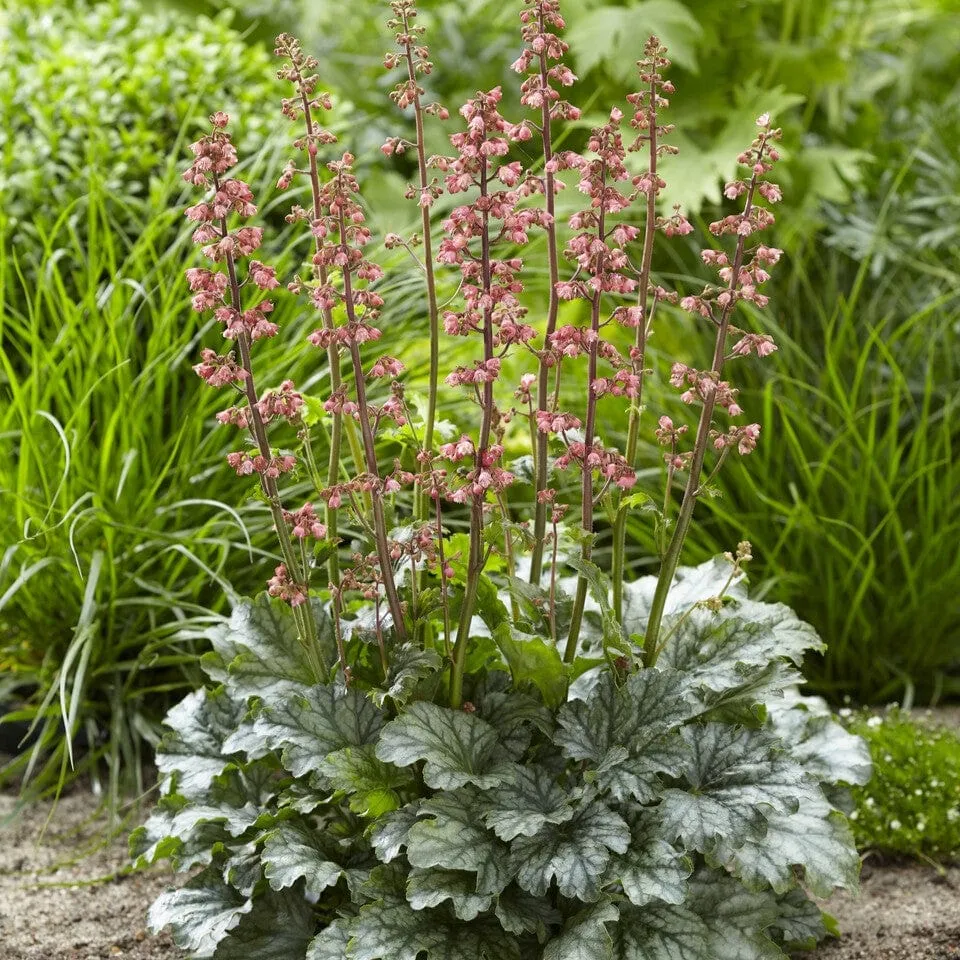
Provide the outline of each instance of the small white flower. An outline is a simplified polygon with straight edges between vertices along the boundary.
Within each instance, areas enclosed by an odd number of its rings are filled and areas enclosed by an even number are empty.
[[[952,823],[956,821],[960,816],[960,811],[957,807],[949,808],[946,814],[947,820]]]
[[[916,828],[918,832],[923,832],[926,826],[925,821],[919,820],[917,823]]]
[[[889,826],[890,830],[897,831],[901,829],[902,825],[898,819],[893,819],[895,820],[890,821]]]
[[[882,725],[883,721],[880,716],[873,716],[868,720],[866,725],[872,728],[876,728]]]
[[[889,763],[893,762],[893,758],[891,754],[886,754],[883,759],[887,763]]]
[[[844,707],[838,711],[838,715],[843,718],[849,718],[853,713],[852,709],[848,707]]]
[[[871,797],[867,797],[864,802],[868,808],[872,808],[875,804],[875,800]]]
[[[856,821],[859,817],[859,810],[855,810],[850,814],[849,819],[852,821]]]
[[[919,797],[923,796],[923,792],[922,789],[918,788],[914,790],[914,795]]]

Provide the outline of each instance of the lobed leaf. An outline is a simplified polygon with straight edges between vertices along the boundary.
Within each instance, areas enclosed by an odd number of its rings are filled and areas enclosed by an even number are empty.
[[[219,688],[213,691],[202,689],[189,694],[169,711],[163,723],[167,728],[156,750],[156,764],[161,773],[167,775],[176,774],[177,791],[185,797],[204,800],[216,776],[222,773],[231,762],[224,744],[245,715],[246,707],[230,697],[226,690]]]
[[[619,960],[713,960],[708,947],[710,932],[700,917],[684,906],[661,903],[653,903],[641,908],[627,904],[621,907],[619,921],[614,930],[614,957]]]
[[[354,690],[341,691],[332,686],[314,686],[303,691],[289,694],[280,702],[265,704],[255,723],[255,729],[273,749],[280,750],[284,767],[296,777],[317,771],[326,755],[347,747],[356,747],[374,743],[383,724],[383,715],[368,698]]]
[[[558,714],[559,729],[553,737],[568,758],[591,764],[590,779],[622,801],[631,797],[640,802],[652,802],[657,796],[660,772],[676,777],[684,770],[690,750],[678,732],[679,725],[690,715],[691,708],[683,693],[681,679],[671,671],[652,669],[632,673],[621,688],[608,671],[601,676],[586,700],[576,700],[565,705]]]
[[[285,602],[262,593],[253,600],[245,600],[237,605],[227,623],[219,625],[208,633],[214,651],[202,657],[202,666],[215,681],[224,683],[236,699],[262,698],[277,701],[290,693],[313,685],[321,678],[313,677],[298,634],[292,610]],[[332,621],[321,603],[313,601],[313,612],[318,628],[318,640],[330,660],[334,659],[335,647]]]
[[[273,890],[280,891],[290,887],[303,877],[307,894],[316,899],[329,887],[334,886],[344,873],[343,867],[329,859],[317,831],[306,821],[285,821],[265,836],[262,854],[264,874]]]
[[[148,916],[148,924],[154,934],[169,926],[176,946],[202,955],[211,955],[223,939],[240,923],[241,917],[252,909],[252,901],[224,883],[216,871],[210,867],[182,888],[164,891],[151,905]]]
[[[692,757],[683,774],[690,786],[688,791],[672,788],[664,790],[661,808],[665,830],[670,839],[681,838],[687,850],[711,851],[721,840],[729,849],[736,849],[750,839],[763,838],[768,819],[775,813],[794,813],[802,802],[816,802],[820,794],[819,788],[805,778],[803,770],[777,750],[777,740],[767,733],[713,723],[685,728],[683,735],[691,749]]]
[[[619,916],[619,909],[609,901],[592,905],[574,915],[566,924],[562,932],[547,943],[541,960],[613,960],[613,939],[606,925],[616,922]]]
[[[611,809],[597,800],[580,808],[571,819],[531,837],[521,836],[514,841],[511,848],[516,865],[518,885],[536,896],[544,896],[555,879],[560,895],[590,902],[598,898],[602,880],[612,852],[624,854],[629,845],[630,831],[623,819]]]
[[[418,702],[384,728],[376,749],[376,755],[381,760],[403,766],[409,766],[421,760],[425,761],[423,776],[427,785],[435,789],[450,790],[469,784],[485,788],[499,786],[512,776],[512,765],[497,756],[497,734],[493,727],[478,716],[445,708],[426,702]]]
[[[511,879],[509,848],[483,825],[483,808],[474,791],[462,789],[452,793],[439,794],[421,803],[420,808],[421,819],[409,829],[406,836],[407,858],[414,867],[426,868],[435,867],[476,872],[476,890],[480,893],[500,893]]]
[[[501,840],[510,841],[521,835],[532,836],[548,824],[556,825],[570,820],[574,815],[574,808],[571,804],[571,797],[559,786],[551,773],[540,765],[516,766],[513,779],[483,797],[484,821]]]
[[[656,901],[674,904],[683,904],[687,895],[687,880],[692,870],[691,860],[665,840],[663,828],[658,816],[648,809],[639,808],[627,817],[630,830],[630,845],[626,852],[613,858],[607,872],[606,883],[620,883],[628,899],[637,907]]]
[[[817,896],[826,897],[836,888],[857,889],[860,866],[860,861],[847,820],[842,814],[833,810],[822,795],[814,800],[806,800],[798,812],[770,816],[764,839],[749,839],[737,848],[725,841],[713,853],[717,860],[730,866],[745,883],[754,887],[770,886],[776,893],[785,893],[796,885],[795,867],[802,867],[805,886]]]
[[[375,818],[399,807],[402,801],[399,791],[413,786],[415,782],[411,772],[383,762],[375,756],[375,748],[372,743],[357,747],[345,747],[326,756],[319,765],[319,773],[339,792],[345,793],[349,798],[350,809],[358,815]]]
[[[491,893],[477,894],[477,876],[472,873],[458,870],[414,868],[409,875],[406,887],[407,900],[415,910],[436,907],[449,900],[455,916],[464,921],[474,920],[478,914],[491,908],[494,897]]]

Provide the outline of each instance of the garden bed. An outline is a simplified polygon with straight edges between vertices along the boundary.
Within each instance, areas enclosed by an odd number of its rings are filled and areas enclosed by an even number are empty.
[[[56,866],[83,855],[105,826],[102,821],[91,820],[96,806],[88,793],[78,791],[63,798],[40,846],[34,842],[49,812],[49,805],[33,805],[9,826],[0,849],[0,938],[3,945],[2,960],[96,960],[119,957],[135,960],[176,960],[180,955],[166,935],[151,937],[145,929],[146,910],[152,900],[172,878],[162,869],[133,875],[118,875],[127,865],[125,836],[71,865]],[[874,863],[868,860],[864,867],[862,898],[839,895],[830,904],[844,935],[812,953],[801,955],[809,960],[960,960],[960,868],[951,868],[943,876],[930,866]],[[14,797],[0,795],[0,822],[14,809]],[[117,879],[90,884],[93,879],[118,874]]]

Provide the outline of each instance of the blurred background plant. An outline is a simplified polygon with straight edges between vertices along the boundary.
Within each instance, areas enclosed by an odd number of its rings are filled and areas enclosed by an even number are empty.
[[[940,864],[955,862],[960,852],[960,739],[954,730],[937,725],[933,719],[917,712],[913,717],[896,708],[877,713],[840,708],[840,717],[846,728],[867,740],[875,773],[870,783],[852,790],[855,807],[850,817],[859,850],[889,855],[915,857]]]
[[[17,69],[0,72],[0,117],[6,137],[0,159],[0,438],[0,707],[8,724],[38,721],[39,745],[8,764],[6,776],[31,774],[39,790],[56,785],[69,767],[63,724],[86,735],[85,770],[101,769],[114,792],[139,766],[140,751],[177,687],[193,682],[197,627],[221,612],[219,582],[241,593],[257,590],[264,577],[265,511],[218,464],[228,438],[210,430],[211,402],[190,370],[205,332],[191,312],[181,274],[186,247],[177,167],[211,103],[235,115],[239,148],[274,228],[269,258],[289,267],[302,253],[288,239],[271,185],[287,157],[270,45],[280,29],[295,30],[323,63],[323,83],[336,97],[335,123],[355,154],[375,231],[401,230],[417,213],[402,196],[409,157],[383,158],[378,147],[404,123],[387,99],[385,2],[169,0],[8,0],[0,14],[0,53]],[[706,223],[720,201],[720,185],[760,111],[770,109],[784,128],[784,215],[777,240],[788,252],[772,292],[780,354],[764,370],[749,370],[744,406],[764,421],[765,438],[744,470],[734,463],[722,476],[685,560],[692,563],[746,538],[754,544],[753,580],[765,594],[797,606],[831,644],[826,660],[809,665],[813,686],[833,698],[930,700],[960,691],[960,468],[956,461],[960,383],[960,162],[953,147],[960,135],[960,28],[953,0],[744,0],[732,15],[729,0],[580,1],[566,6],[586,129],[629,87],[643,37],[656,30],[670,48],[677,91],[671,110],[682,152],[665,168],[669,197]],[[453,109],[478,88],[519,83],[508,67],[518,48],[517,10],[494,0],[422,0],[436,63],[429,94]],[[391,274],[390,325],[399,331],[421,330],[417,281]],[[678,313],[657,330],[658,358],[686,359],[689,327]],[[631,522],[631,570],[644,573],[657,560],[646,515]],[[700,274],[693,253],[703,235],[691,237],[690,253],[654,265],[673,284]],[[308,323],[287,304],[280,323]],[[294,375],[308,387],[317,370],[299,369]],[[437,151],[446,147],[440,125],[431,131]],[[625,426],[605,423],[609,437]]]

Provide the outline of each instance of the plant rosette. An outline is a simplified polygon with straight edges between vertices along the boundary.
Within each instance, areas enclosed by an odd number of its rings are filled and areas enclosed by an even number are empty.
[[[163,893],[150,910],[151,928],[171,927],[176,944],[197,958],[255,957],[259,960],[611,960],[767,960],[823,938],[832,924],[810,897],[856,887],[860,863],[845,816],[847,785],[864,784],[871,770],[865,745],[833,721],[823,701],[798,695],[798,667],[805,652],[823,646],[813,630],[782,605],[752,601],[727,560],[719,558],[695,568],[680,568],[668,597],[662,653],[655,668],[630,667],[602,652],[607,593],[602,584],[584,619],[581,657],[565,664],[554,646],[511,618],[492,579],[483,581],[462,708],[445,706],[441,649],[410,647],[396,649],[384,683],[359,620],[344,640],[353,682],[315,683],[304,663],[291,607],[264,595],[237,608],[230,621],[214,629],[204,666],[214,685],[191,694],[170,712],[156,761],[166,779],[156,811],[130,840],[139,867],[167,858],[178,872],[200,870],[183,886]],[[642,637],[655,586],[651,576],[626,586],[624,625],[629,634]],[[313,603],[321,639],[333,660],[337,640],[330,611]]]

